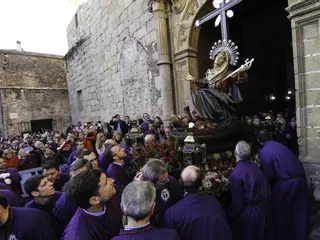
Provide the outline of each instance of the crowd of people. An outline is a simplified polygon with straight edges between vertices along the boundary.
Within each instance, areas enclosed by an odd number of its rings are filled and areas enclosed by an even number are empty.
[[[266,112],[244,119],[254,127],[258,141],[261,145],[260,158],[262,169],[251,161],[252,147],[248,142],[240,141],[234,150],[237,163],[230,176],[232,200],[224,209],[214,196],[205,193],[202,187],[204,174],[198,166],[189,165],[182,169],[180,179],[171,176],[166,163],[162,159],[149,158],[143,165],[141,171],[134,177],[130,176],[126,170],[133,157],[123,137],[136,125],[145,136],[145,144],[158,143],[172,144],[172,125],[163,123],[159,116],[153,119],[146,113],[135,121],[131,121],[127,115],[122,121],[119,115],[115,115],[108,124],[100,122],[70,125],[64,134],[54,131],[7,139],[1,142],[0,171],[0,225],[2,239],[87,239],[196,239],[283,240],[300,240],[307,239],[307,193],[304,170],[302,164],[298,159],[298,152],[295,118],[280,112],[275,118],[272,112]],[[30,176],[21,187],[20,171],[32,169],[42,167],[42,174]],[[22,198],[22,189],[27,194],[28,198]]]

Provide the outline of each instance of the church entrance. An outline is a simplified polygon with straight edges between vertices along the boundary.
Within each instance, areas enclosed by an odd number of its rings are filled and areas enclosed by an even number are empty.
[[[295,105],[294,92],[295,94],[294,83],[293,56],[291,29],[290,20],[286,19],[288,14],[285,9],[288,5],[287,0],[272,0],[268,1],[260,0],[244,0],[232,8],[234,15],[231,19],[228,17],[229,37],[239,48],[240,56],[239,55],[238,67],[248,58],[255,58],[252,68],[248,72],[248,83],[241,85],[240,88],[244,101],[244,110],[246,115],[251,115],[263,111],[272,110],[275,112],[284,112],[285,109],[294,110]],[[198,77],[204,77],[207,69],[212,68],[213,62],[209,58],[209,53],[213,44],[221,38],[221,31],[220,26],[215,27],[215,23],[216,17],[201,26],[198,42]],[[213,10],[212,1],[207,1],[201,9],[197,17],[200,18]]]
[[[41,120],[31,120],[31,128],[33,133],[35,132],[39,133],[38,132],[42,133],[47,130],[53,130],[53,119],[43,119]]]

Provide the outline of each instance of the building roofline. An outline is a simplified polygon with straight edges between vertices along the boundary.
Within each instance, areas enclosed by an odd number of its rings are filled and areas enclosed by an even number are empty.
[[[0,53],[7,54],[17,55],[28,56],[43,57],[50,58],[61,59],[61,60],[65,57],[61,55],[50,54],[40,53],[35,52],[21,51],[10,49],[0,49]]]

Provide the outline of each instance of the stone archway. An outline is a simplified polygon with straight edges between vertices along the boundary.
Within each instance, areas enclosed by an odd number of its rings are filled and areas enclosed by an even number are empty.
[[[202,8],[207,2],[212,0],[181,0],[176,2],[174,6],[176,11],[177,15],[173,17],[176,23],[174,31],[173,40],[175,74],[176,96],[177,108],[178,112],[182,112],[184,107],[186,106],[186,102],[190,97],[191,91],[195,86],[191,86],[190,82],[184,80],[186,76],[189,72],[193,77],[198,77],[198,63],[197,59],[198,49],[198,41],[200,30],[200,28],[195,28],[194,25],[198,15]]]

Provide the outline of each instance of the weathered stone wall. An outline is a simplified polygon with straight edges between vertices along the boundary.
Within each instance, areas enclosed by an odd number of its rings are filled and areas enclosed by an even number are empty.
[[[300,147],[300,156],[301,160],[311,163],[320,163],[320,84],[319,77],[320,79],[320,2],[316,0],[311,0],[309,1],[292,1],[288,9],[292,23],[293,43],[294,54],[296,99],[297,113],[298,132]]]
[[[15,51],[0,50],[0,114],[1,116],[0,127],[3,132],[8,135],[18,134],[22,131],[31,130],[30,120],[53,119],[55,123],[59,123],[58,127],[61,131],[70,120],[70,113],[68,93],[65,71],[65,63],[62,57],[58,56]]]
[[[72,117],[73,121],[108,120],[116,113],[128,115],[135,117],[147,112],[154,116],[162,114],[160,89],[157,62],[156,26],[152,13],[148,12],[148,1],[140,0],[110,1],[106,0],[91,0],[79,8],[68,28],[68,37],[69,51],[66,56],[67,64],[67,75]]]

